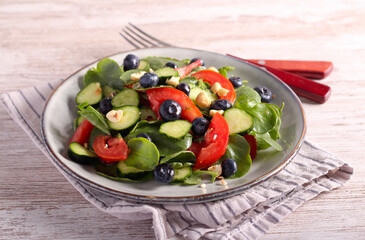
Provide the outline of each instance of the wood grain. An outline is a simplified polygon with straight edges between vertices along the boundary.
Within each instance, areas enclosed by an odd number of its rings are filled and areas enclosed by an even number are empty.
[[[181,47],[188,47],[222,53],[231,53],[244,58],[263,59],[327,60],[334,63],[333,73],[320,82],[331,86],[333,96],[324,104],[318,104],[303,98],[308,127],[306,138],[350,163],[355,169],[355,174],[345,186],[329,193],[325,193],[306,203],[268,233],[263,239],[364,239],[365,225],[365,169],[363,147],[365,143],[365,109],[363,104],[365,100],[365,44],[365,4],[363,0],[338,1],[334,2],[329,0],[319,1],[312,0],[297,2],[282,0],[273,2],[268,0],[254,1],[226,0],[224,4],[217,0],[200,2],[188,0],[180,4],[168,0],[146,1],[77,1],[1,0],[0,8],[0,94],[48,81],[63,79],[86,64],[113,53],[133,49],[117,34],[127,22],[132,22],[165,41]],[[126,222],[98,211],[77,192],[30,141],[8,115],[4,109],[0,108],[1,133],[0,166],[0,239],[154,239],[151,221]]]

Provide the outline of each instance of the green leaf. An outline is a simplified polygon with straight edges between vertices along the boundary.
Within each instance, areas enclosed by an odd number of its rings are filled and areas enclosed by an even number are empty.
[[[142,69],[131,69],[133,70],[129,70],[123,73],[120,77],[120,78],[125,85],[129,85],[136,82],[137,81],[131,80],[131,75],[135,73],[146,72]]]
[[[153,177],[153,173],[149,171],[150,172],[143,172],[135,174],[131,174],[122,177],[118,168],[116,164],[112,165],[109,164],[107,165],[101,163],[97,163],[95,166],[95,171],[100,175],[116,181],[133,182],[144,182],[152,179]]]
[[[226,66],[222,67],[218,69],[219,73],[223,75],[223,76],[227,78],[227,72],[231,71],[235,69],[235,67],[231,66]]]
[[[247,108],[251,108],[255,106],[257,104],[261,102],[261,98],[259,94],[253,89],[249,87],[245,86],[241,86],[235,90],[236,94],[236,101],[235,106],[244,110]]]
[[[98,63],[96,68],[93,68],[88,71],[85,75],[83,80],[85,86],[92,82],[100,82],[101,86],[107,85],[117,89],[120,90],[121,84],[119,84],[120,80],[120,75],[121,77],[122,72],[118,63],[113,60],[112,60],[108,58],[102,60]]]
[[[82,104],[78,106],[80,110],[78,113],[85,118],[92,124],[97,128],[99,129],[108,135],[111,135],[107,124],[103,116],[95,109],[91,106],[87,106],[85,109],[82,105]]]
[[[155,70],[163,68],[166,63],[168,62],[172,62],[176,64],[178,68],[183,67],[188,65],[186,62],[175,59],[163,57],[154,57],[150,56],[143,59],[144,60],[148,61],[149,64],[151,69]]]
[[[192,135],[188,134],[181,138],[177,139],[171,138],[166,135],[159,132],[160,126],[164,121],[141,121],[137,123],[137,124],[126,137],[127,141],[136,137],[140,133],[147,133],[151,137],[153,142],[157,147],[161,156],[167,156],[187,149],[191,146],[192,142]]]
[[[196,158],[194,154],[190,151],[182,151],[174,154],[172,154],[161,159],[160,162],[161,163],[177,163],[175,162],[181,163],[181,168],[184,164],[185,163],[193,163],[193,165],[196,161]]]
[[[159,159],[159,153],[157,147],[151,142],[145,138],[136,138],[129,140],[127,144],[130,151],[126,160],[123,161],[124,164],[128,166],[133,167],[140,170],[147,171],[151,171],[158,165]]]
[[[229,142],[225,153],[222,157],[221,159],[223,160],[229,158],[233,159],[236,162],[237,166],[237,170],[235,174],[229,177],[230,178],[238,178],[244,176],[249,170],[251,166],[252,162],[250,155],[250,147],[248,143],[245,139],[245,138],[239,135],[235,134],[236,135],[231,135],[229,138]]]

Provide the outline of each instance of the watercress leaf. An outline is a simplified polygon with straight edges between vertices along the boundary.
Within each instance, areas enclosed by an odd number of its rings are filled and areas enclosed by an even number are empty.
[[[78,113],[85,118],[92,124],[97,128],[108,135],[111,135],[107,124],[103,116],[95,109],[91,106],[87,106],[86,108],[81,108],[79,105],[80,110]]]
[[[146,72],[142,69],[132,69],[130,70],[129,70],[123,73],[120,77],[120,78],[125,85],[127,85],[137,82],[133,80],[132,81],[131,76],[132,74],[137,73]]]
[[[225,153],[222,157],[221,160],[223,160],[229,158],[233,159],[236,162],[237,166],[237,170],[235,174],[229,177],[230,178],[238,178],[243,176],[248,172],[251,167],[252,161],[250,155],[250,147],[248,143],[245,139],[245,138],[239,135],[235,134],[229,137],[229,142]]]
[[[116,181],[135,182],[144,182],[152,179],[153,178],[153,174],[151,171],[147,172],[143,172],[135,174],[130,174],[125,176],[121,176],[120,172],[116,164],[110,165],[106,165],[101,163],[97,163],[95,166],[95,171],[100,175]]]
[[[223,76],[227,78],[227,72],[231,71],[235,69],[235,67],[231,66],[226,66],[222,67],[218,69],[219,73],[223,75]]]
[[[178,68],[181,67],[187,66],[189,64],[185,62],[175,59],[163,57],[155,57],[151,56],[143,59],[144,60],[146,60],[149,64],[151,69],[155,70],[163,68],[166,63],[168,62],[172,62],[176,64]]]
[[[269,133],[260,134],[258,133],[253,133],[253,134],[255,137],[257,142],[257,146],[258,150],[262,150],[266,149],[270,147],[272,147],[278,151],[282,151],[283,150],[282,146],[273,139]]]
[[[147,133],[151,137],[153,142],[157,147],[161,156],[167,156],[187,149],[191,146],[192,142],[192,135],[187,133],[184,137],[177,139],[173,138],[159,132],[160,126],[164,121],[140,121],[132,130],[126,137],[127,141],[136,137],[140,133]]]
[[[88,71],[85,75],[83,80],[85,86],[92,82],[100,82],[101,86],[107,85],[111,86],[111,83],[118,81],[122,73],[122,72],[119,65],[114,60],[107,58],[102,60],[98,63],[96,68],[93,68]]]
[[[244,110],[247,108],[251,108],[255,106],[257,104],[261,102],[261,98],[259,94],[256,91],[249,87],[245,86],[241,86],[235,90],[236,94],[236,101],[235,106]]]
[[[173,163],[178,162],[182,164],[182,167],[184,163],[194,163],[196,162],[196,158],[194,154],[190,151],[182,151],[174,154],[169,155],[165,157],[160,160],[160,163]]]
[[[128,166],[133,167],[140,170],[147,171],[151,171],[158,165],[159,159],[159,152],[157,148],[154,143],[151,142],[145,138],[135,138],[130,140],[127,144],[130,151],[126,160],[123,161],[124,164]]]
[[[275,127],[279,118],[274,109],[269,106],[269,104],[264,103],[260,103],[254,106],[254,107],[250,108],[246,108],[242,109],[245,110],[252,118],[254,122],[253,129],[254,132],[259,133],[265,133],[269,131]]]

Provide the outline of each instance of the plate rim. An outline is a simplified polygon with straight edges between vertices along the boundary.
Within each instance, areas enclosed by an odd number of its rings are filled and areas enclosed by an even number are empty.
[[[118,52],[99,59],[82,67],[71,74],[60,83],[52,92],[49,96],[46,102],[41,116],[40,127],[42,139],[46,149],[52,160],[67,174],[91,188],[96,189],[106,194],[122,199],[140,203],[159,204],[193,204],[218,200],[230,197],[242,193],[246,190],[267,180],[276,175],[290,163],[302,146],[307,129],[305,112],[304,111],[303,106],[299,98],[290,87],[279,78],[278,77],[262,68],[248,62],[240,60],[218,53],[209,51],[190,48],[170,47],[155,47],[151,48],[145,48]],[[44,120],[48,105],[54,94],[62,85],[75,75],[91,65],[95,64],[103,59],[131,52],[147,50],[145,49],[176,49],[208,53],[221,56],[242,63],[246,64],[270,76],[283,85],[283,86],[292,96],[296,100],[302,114],[303,128],[299,141],[287,157],[280,165],[263,175],[249,182],[239,186],[215,192],[191,196],[161,197],[133,194],[110,188],[83,177],[78,174],[65,165],[56,155],[52,149],[45,134],[45,127]]]

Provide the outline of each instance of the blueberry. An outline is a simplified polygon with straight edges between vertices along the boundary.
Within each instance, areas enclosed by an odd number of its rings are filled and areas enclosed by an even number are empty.
[[[230,77],[229,80],[232,84],[234,88],[237,88],[243,85],[243,81],[239,78],[241,77],[234,76],[232,77]]]
[[[192,128],[191,128],[194,134],[199,136],[203,136],[208,129],[209,127],[209,122],[206,118],[202,117],[198,117],[194,119],[192,123]]]
[[[133,69],[137,69],[139,66],[140,62],[138,57],[137,56],[132,54],[128,54],[124,59],[123,63],[123,67],[124,71],[127,71]]]
[[[225,159],[222,163],[222,176],[225,178],[227,178],[231,176],[236,173],[237,169],[237,165],[236,163],[233,159],[227,158],[229,159]]]
[[[99,104],[99,110],[102,114],[106,114],[110,111],[111,111],[113,107],[111,103],[112,98],[105,98],[101,100]]]
[[[232,107],[232,103],[228,100],[224,99],[218,99],[214,101],[211,105],[211,109],[220,110],[226,110]]]
[[[202,63],[201,66],[205,66],[205,65],[204,61],[200,58],[193,58],[192,60],[191,58],[190,64],[200,59]]]
[[[163,66],[165,67],[169,67],[174,69],[178,68],[176,64],[172,62],[168,62]]]
[[[152,142],[152,140],[150,136],[146,133],[140,133],[135,137],[140,138],[145,138],[151,142]]]
[[[272,99],[272,93],[270,89],[264,86],[257,86],[259,87],[255,87],[254,90],[258,92],[261,98],[261,102],[266,103],[270,103]]]
[[[164,164],[157,165],[153,170],[154,178],[157,182],[165,183],[166,184],[170,183],[173,179],[175,175],[175,172],[173,168],[170,164],[166,163],[162,163]]]
[[[157,74],[155,73],[146,72],[139,80],[139,82],[143,88],[148,88],[156,86],[159,82],[159,78]]]
[[[176,90],[177,89],[184,92],[188,97],[190,93],[190,88],[189,84],[185,83],[186,82],[182,82],[180,83],[176,86]]]
[[[173,121],[179,119],[181,116],[182,109],[180,105],[176,102],[172,100],[168,99],[169,100],[166,100],[161,104],[159,109],[159,113],[161,117],[164,121]]]

